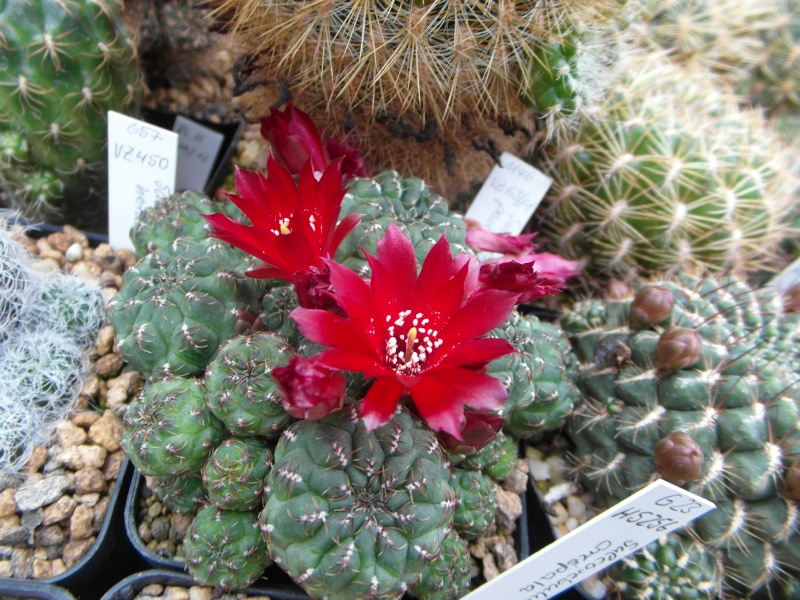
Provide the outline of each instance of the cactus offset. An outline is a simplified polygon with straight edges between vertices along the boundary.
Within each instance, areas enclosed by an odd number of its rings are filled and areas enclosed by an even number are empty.
[[[260,509],[265,491],[265,481],[272,464],[272,454],[264,441],[252,438],[232,438],[225,441],[215,450],[204,466],[202,472],[202,480],[210,501],[218,507],[226,510],[247,511]]]

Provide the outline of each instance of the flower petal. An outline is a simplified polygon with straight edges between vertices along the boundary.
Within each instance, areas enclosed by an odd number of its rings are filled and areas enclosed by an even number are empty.
[[[517,296],[515,294],[499,290],[482,290],[472,295],[467,302],[452,318],[440,335],[440,337],[448,347],[452,348],[465,341],[479,337],[505,322],[514,308]]]
[[[360,414],[364,420],[368,430],[372,430],[387,423],[393,416],[399,399],[404,390],[402,385],[396,380],[392,378],[378,378],[373,383],[362,401]]]
[[[413,245],[394,223],[390,223],[386,233],[377,243],[377,256],[365,255],[372,271],[370,287],[375,298],[375,308],[385,314],[395,316],[398,311],[407,309],[410,305],[412,293],[417,276],[417,268]]]
[[[433,377],[423,376],[418,383],[410,390],[412,399],[419,413],[432,429],[446,432],[458,440],[463,440],[460,432],[464,423],[463,404],[454,390]]]
[[[466,341],[450,351],[435,365],[436,369],[450,368],[459,366],[484,364],[508,354],[516,352],[513,346],[506,340],[494,338],[482,338],[480,339]]]
[[[366,378],[378,377],[395,376],[394,372],[389,369],[378,362],[373,354],[366,354],[362,352],[341,348],[328,348],[322,352],[320,356],[325,364],[332,368],[363,373]]]
[[[324,310],[312,309],[297,307],[289,315],[296,323],[301,333],[306,337],[317,343],[327,346],[347,349],[366,354],[371,352],[377,354],[370,340],[364,336],[365,327],[361,324]]]
[[[330,271],[330,282],[335,294],[336,301],[349,317],[366,321],[376,318],[372,294],[368,284],[353,271],[331,260],[326,261]]]
[[[498,410],[502,409],[508,397],[507,389],[500,380],[490,375],[469,369],[455,368],[433,371],[426,376],[434,379],[449,389],[462,405],[466,405],[477,410]]]

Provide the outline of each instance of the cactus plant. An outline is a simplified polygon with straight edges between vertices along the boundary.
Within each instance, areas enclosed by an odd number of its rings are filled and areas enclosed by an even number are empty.
[[[553,248],[571,258],[586,258],[590,263],[587,269],[597,275],[676,271],[689,268],[756,270],[772,259],[786,229],[793,179],[773,136],[764,128],[760,111],[739,109],[732,96],[718,91],[700,74],[692,74],[660,58],[624,65],[616,90],[604,107],[574,131],[546,148],[545,170],[554,180],[544,218]]]
[[[0,108],[0,155],[0,181],[11,207],[31,218],[48,218],[52,221],[68,219],[76,226],[102,231],[107,227],[103,196],[106,173],[106,149],[102,141],[106,136],[106,116],[108,109],[126,113],[135,109],[142,87],[135,51],[126,34],[118,3],[112,1],[68,0],[34,0],[23,2],[4,2],[0,8],[0,37],[3,47],[3,74],[0,84],[5,100]]]
[[[443,543],[443,553],[440,559],[426,563],[421,569],[420,580],[408,591],[411,596],[420,600],[456,600],[469,591],[471,575],[470,558],[467,542],[458,536],[455,531],[451,529]]]
[[[683,276],[676,280],[661,280],[645,286],[636,293],[578,302],[565,312],[561,322],[575,348],[580,364],[577,379],[582,398],[568,421],[567,430],[575,445],[576,471],[600,508],[610,506],[659,476],[716,503],[717,509],[695,521],[690,530],[712,556],[707,560],[723,564],[721,588],[706,593],[734,597],[748,596],[784,577],[797,575],[793,556],[800,541],[800,533],[788,515],[797,510],[792,499],[792,468],[800,443],[796,423],[800,408],[800,388],[797,377],[797,314],[783,314],[779,296],[752,290],[741,280]],[[664,293],[672,294],[671,311],[662,311]]]
[[[202,480],[210,501],[218,507],[226,510],[243,511],[251,511],[261,507],[265,490],[265,481],[272,464],[272,455],[266,443],[257,438],[230,438],[217,447],[204,466],[202,472]]]
[[[467,540],[473,540],[478,538],[494,525],[494,519],[497,508],[495,485],[492,479],[480,471],[454,468],[451,472],[449,481],[457,499],[453,523],[453,527],[460,537]]]

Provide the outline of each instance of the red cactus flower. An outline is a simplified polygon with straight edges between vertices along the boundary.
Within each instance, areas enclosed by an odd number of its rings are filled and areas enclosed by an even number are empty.
[[[401,397],[408,392],[417,410],[433,429],[446,432],[461,441],[465,406],[478,410],[499,410],[507,398],[507,392],[500,380],[480,371],[488,362],[514,351],[507,341],[482,336],[505,321],[514,307],[516,294],[481,286],[478,282],[478,264],[474,257],[463,254],[453,257],[444,235],[427,255],[418,274],[413,245],[392,223],[377,247],[377,256],[366,254],[372,273],[369,283],[344,266],[329,261],[331,289],[345,317],[328,311],[297,308],[291,314],[303,335],[329,348],[318,356],[330,368],[362,372],[374,380],[362,402],[361,415],[370,430],[380,426],[391,418]]]
[[[341,372],[330,369],[315,356],[308,358],[293,356],[287,366],[273,368],[271,373],[280,394],[284,408],[291,415],[299,419],[317,420],[342,407],[346,388],[345,378]]]
[[[503,262],[495,261],[481,265],[479,280],[484,287],[509,291],[517,294],[516,304],[520,304],[532,301],[550,295],[558,293],[563,289],[560,281],[544,278],[537,272],[533,263],[519,263],[515,261]]]
[[[464,411],[465,423],[460,432],[463,439],[457,440],[449,434],[443,432],[439,434],[438,438],[443,447],[449,452],[456,454],[471,455],[476,454],[490,442],[495,439],[505,423],[505,419],[500,415],[496,413],[481,411]]]
[[[538,234],[531,233],[516,235],[494,233],[484,228],[476,221],[472,219],[464,219],[467,225],[466,242],[469,246],[475,250],[515,255],[530,252],[536,249],[536,245],[532,243],[532,239]]]
[[[232,194],[227,195],[251,220],[252,226],[241,224],[222,214],[203,215],[214,228],[212,235],[264,261],[263,267],[249,271],[247,275],[257,278],[275,278],[307,287],[308,271],[314,269],[315,278],[328,271],[323,259],[333,256],[341,242],[359,222],[360,214],[350,214],[336,224],[345,192],[342,188],[338,162],[333,162],[325,168],[317,179],[310,160],[304,166],[296,183],[289,171],[270,156],[267,162],[267,177],[260,172],[236,169],[235,179],[238,195]]]

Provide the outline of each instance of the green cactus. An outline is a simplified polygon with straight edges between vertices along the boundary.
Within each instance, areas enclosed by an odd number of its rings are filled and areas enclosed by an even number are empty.
[[[714,556],[708,552],[698,543],[675,534],[669,535],[651,543],[641,550],[628,557],[624,558],[609,569],[608,575],[612,584],[626,600],[715,600],[719,584],[719,567]]]
[[[261,436],[267,438],[277,438],[293,419],[284,409],[270,372],[274,367],[286,365],[293,354],[285,339],[269,333],[259,333],[248,336],[234,337],[224,344],[216,357],[208,366],[204,381],[208,395],[208,405],[215,416],[222,421],[231,432],[238,436]]]
[[[206,405],[206,392],[199,380],[174,377],[160,380],[146,385],[135,400],[129,404],[123,419],[123,432],[122,447],[135,466],[145,475],[162,476],[180,476],[198,473],[216,446],[222,441],[225,431],[223,424],[211,414]]]
[[[208,496],[199,472],[184,476],[173,476],[149,477],[147,481],[148,485],[165,506],[170,510],[180,513],[195,514],[208,503]]]
[[[571,352],[569,343],[557,326],[542,321],[531,315],[524,315],[514,312],[504,324],[488,334],[509,341],[518,352],[498,359],[489,364],[488,373],[503,381],[510,395],[502,412],[505,419],[504,432],[520,439],[537,440],[545,433],[561,427],[577,396],[577,392],[572,381],[572,374],[575,369],[575,360]]]
[[[3,48],[0,84],[4,101],[0,107],[0,156],[0,183],[11,206],[30,218],[63,222],[67,220],[76,226],[101,231],[107,228],[104,191],[106,174],[106,115],[109,110],[127,113],[134,109],[143,88],[135,51],[126,35],[119,4],[115,1],[75,0],[12,0],[0,3],[0,38]]]
[[[186,561],[190,574],[202,584],[227,590],[245,588],[256,580],[271,563],[266,545],[259,529],[257,512],[226,510],[210,505],[200,510],[192,522],[184,541],[184,546]]]
[[[363,274],[368,268],[361,249],[375,255],[377,242],[384,234],[390,222],[395,223],[414,245],[419,262],[444,232],[454,251],[466,251],[466,225],[459,214],[450,211],[446,200],[430,190],[423,180],[412,178],[403,178],[398,172],[385,171],[370,179],[352,179],[342,204],[342,214],[359,213],[364,215],[359,225],[344,241],[337,252],[336,259],[354,270]]]
[[[249,511],[261,508],[265,490],[265,481],[272,464],[272,454],[266,444],[259,438],[232,438],[225,441],[215,450],[204,466],[202,472],[202,480],[210,501],[218,507],[226,510]]]
[[[494,481],[488,476],[479,471],[454,468],[451,473],[449,482],[455,493],[457,500],[454,518],[453,527],[460,537],[469,540],[477,539],[494,525],[497,508],[496,490]]]
[[[739,109],[732,95],[719,92],[705,76],[680,68],[662,58],[623,64],[616,87],[602,109],[544,149],[544,170],[555,180],[542,218],[553,250],[571,258],[586,258],[591,262],[587,270],[595,274],[669,273],[693,268],[719,271],[735,268],[744,272],[756,270],[774,258],[778,245],[786,233],[788,214],[792,204],[792,177],[774,136],[764,127],[760,111]]]
[[[441,556],[443,543],[452,522],[455,503],[446,460],[433,434],[404,409],[400,409],[389,424],[368,432],[352,404],[318,421],[300,421],[290,426],[281,437],[275,451],[275,461],[267,480],[268,496],[260,520],[274,561],[312,596],[334,599],[355,598],[399,598],[419,577],[419,569]]]
[[[463,470],[473,470],[482,471],[496,481],[503,481],[517,464],[518,450],[516,441],[511,437],[506,435],[501,431],[498,435],[476,453],[471,455],[462,455],[450,453],[450,461],[453,466]]]
[[[467,542],[459,537],[455,531],[451,529],[443,543],[443,556],[438,560],[426,563],[422,568],[420,579],[409,591],[409,595],[420,600],[456,600],[469,592],[471,580],[470,555]]]
[[[699,518],[691,527],[690,532],[724,565],[720,593],[737,597],[748,596],[785,575],[797,577],[796,548],[800,546],[800,533],[785,519],[796,510],[790,499],[794,483],[791,469],[800,445],[800,433],[796,426],[800,408],[797,315],[782,314],[780,302],[770,293],[752,291],[744,282],[735,279],[695,278],[685,275],[676,280],[659,280],[630,295],[620,294],[606,301],[592,300],[577,303],[564,313],[561,323],[573,343],[580,365],[577,378],[581,399],[567,422],[567,431],[575,446],[574,456],[581,483],[592,493],[599,508],[609,507],[659,476],[716,503],[718,509]],[[672,302],[664,303],[664,289],[672,296]],[[662,308],[671,304],[668,315]]]
[[[144,258],[134,267],[125,272],[121,290],[108,304],[108,319],[116,329],[120,351],[124,359],[149,379],[157,379],[172,375],[188,376],[200,374],[217,353],[220,346],[236,333],[238,319],[245,313],[255,313],[263,282],[246,277],[243,273],[253,265],[250,259],[236,249],[210,239],[195,242],[187,238],[179,238],[167,249],[157,250]]]

